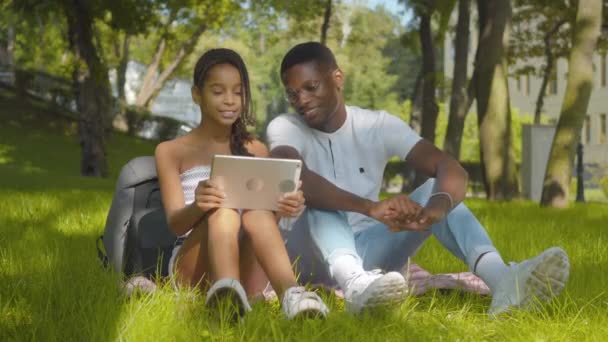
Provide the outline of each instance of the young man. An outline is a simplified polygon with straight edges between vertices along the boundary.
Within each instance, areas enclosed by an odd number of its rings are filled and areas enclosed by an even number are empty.
[[[489,314],[497,314],[513,307],[527,307],[535,297],[547,301],[562,290],[569,276],[569,262],[566,253],[559,247],[550,248],[536,257],[512,266],[506,265],[482,226],[462,201],[466,193],[467,174],[457,161],[417,135],[405,122],[387,112],[369,110],[345,105],[343,96],[344,76],[330,50],[319,43],[311,42],[296,45],[284,56],[280,71],[287,98],[297,114],[284,114],[274,119],[267,128],[267,137],[273,157],[302,159],[305,165],[302,172],[303,190],[308,207],[287,235],[288,252],[293,260],[297,260],[302,282],[337,284],[344,291],[347,310],[355,313],[367,307],[398,302],[404,298],[406,283],[399,271],[432,233],[451,253],[466,263],[470,269],[487,283],[493,295]],[[378,197],[386,163],[394,156],[407,160],[408,164],[432,178],[408,196],[402,194],[380,201]]]

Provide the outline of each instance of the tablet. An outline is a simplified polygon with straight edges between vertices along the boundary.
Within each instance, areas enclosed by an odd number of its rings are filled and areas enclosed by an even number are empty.
[[[301,160],[250,157],[226,155],[213,155],[210,179],[217,181],[227,195],[221,207],[240,209],[254,209],[277,210],[277,201],[282,194],[295,191],[300,178],[302,164]]]

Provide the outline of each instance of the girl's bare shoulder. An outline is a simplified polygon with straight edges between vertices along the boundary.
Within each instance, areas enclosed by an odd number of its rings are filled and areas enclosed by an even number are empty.
[[[185,135],[180,137],[162,142],[157,145],[155,153],[156,160],[170,160],[179,164],[187,155],[191,154],[192,146],[191,137]]]

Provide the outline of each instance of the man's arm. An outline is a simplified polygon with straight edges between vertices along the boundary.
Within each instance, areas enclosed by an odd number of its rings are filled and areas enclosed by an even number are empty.
[[[303,165],[301,174],[302,188],[307,205],[315,208],[331,210],[351,211],[374,217],[379,208],[377,203],[361,197],[341,189],[321,176],[307,168],[307,167],[298,151],[292,147],[284,145],[273,148],[270,152],[270,156],[275,158],[298,159],[303,161]]]
[[[412,211],[408,212],[401,210],[398,212],[393,211],[389,216],[388,220],[393,223],[388,225],[395,231],[402,230],[421,230],[426,229],[432,224],[440,220],[455,206],[465,198],[468,178],[468,174],[456,160],[446,153],[441,151],[429,142],[424,140],[419,140],[408,154],[406,160],[415,170],[435,179],[436,180],[434,188],[430,198],[425,207],[415,213],[415,219],[412,215]],[[394,205],[391,207],[395,208],[398,206]],[[393,201],[397,203],[400,201]]]
[[[429,142],[425,140],[420,140],[412,149],[406,158],[408,164],[412,165],[415,170],[436,179],[435,193],[443,192],[449,194],[454,206],[461,202],[465,199],[468,179],[468,174],[456,159],[448,154],[440,150]],[[441,196],[434,196],[430,201],[441,201]],[[443,201],[448,197],[446,195]]]

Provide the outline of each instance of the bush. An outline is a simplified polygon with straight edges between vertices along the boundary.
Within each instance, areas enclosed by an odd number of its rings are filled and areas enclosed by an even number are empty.
[[[158,122],[158,127],[156,132],[158,140],[163,141],[170,140],[174,138],[178,135],[178,131],[183,123],[180,121],[172,118],[156,116],[152,119]]]
[[[132,136],[136,136],[141,130],[145,126],[145,121],[151,118],[153,114],[146,108],[137,106],[129,105],[125,105],[123,109],[127,124],[127,133]]]
[[[147,139],[164,141],[174,139],[178,134],[182,125],[190,126],[183,122],[173,118],[153,115],[148,109],[141,107],[131,105],[123,106],[123,109],[127,124],[128,134],[132,136],[136,136]]]

